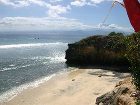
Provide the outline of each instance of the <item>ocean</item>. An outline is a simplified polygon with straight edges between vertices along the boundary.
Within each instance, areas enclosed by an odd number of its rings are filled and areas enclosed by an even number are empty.
[[[23,90],[28,88],[31,87],[35,87],[44,82],[48,80],[52,77],[59,73],[66,71],[67,71],[72,68],[68,66],[65,62],[66,62],[65,57],[65,52],[68,47],[68,43],[72,43],[80,40],[81,39],[91,35],[82,35],[68,34],[66,35],[61,33],[53,32],[49,33],[41,32],[8,32],[4,33],[0,33],[0,102],[9,100],[15,96]]]

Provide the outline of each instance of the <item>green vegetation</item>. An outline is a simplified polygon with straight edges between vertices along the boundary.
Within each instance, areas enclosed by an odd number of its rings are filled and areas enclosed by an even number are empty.
[[[126,36],[125,42],[127,46],[126,52],[126,56],[129,61],[131,65],[130,64],[130,69],[132,73],[133,81],[137,89],[140,90],[140,31],[139,33],[135,33],[127,37]],[[140,99],[138,98],[140,98],[138,95],[136,105],[140,105]]]
[[[140,105],[140,101],[138,101],[137,100],[136,105]]]
[[[115,33],[114,35],[102,36],[96,35],[98,36],[92,36],[82,40],[73,44],[69,44],[69,48],[66,52],[66,55],[67,63],[71,63],[78,64],[76,63],[83,64],[90,64],[95,65],[108,66],[112,65],[113,66],[128,66],[129,64],[129,63],[125,55],[126,48],[126,44],[124,43],[125,37],[122,33]]]
[[[123,33],[120,33],[112,32],[107,35],[109,36],[124,36]]]
[[[130,63],[131,64],[130,69],[132,71],[132,75],[134,80],[134,83],[139,90],[140,88],[140,33],[135,33],[130,36],[126,38],[127,49],[126,52],[126,56]]]

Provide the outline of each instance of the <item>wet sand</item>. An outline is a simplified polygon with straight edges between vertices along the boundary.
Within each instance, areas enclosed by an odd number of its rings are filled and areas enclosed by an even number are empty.
[[[100,70],[101,69],[77,69],[61,74],[57,75],[48,81],[35,88],[30,88],[25,90],[18,95],[14,98],[8,102],[2,103],[0,105],[95,105],[96,99],[99,96],[114,89],[115,86],[117,82],[121,80],[121,79],[116,76],[113,72]],[[121,74],[122,76],[128,74]]]

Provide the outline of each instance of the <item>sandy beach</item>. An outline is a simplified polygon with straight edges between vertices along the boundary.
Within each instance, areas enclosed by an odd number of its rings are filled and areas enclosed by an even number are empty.
[[[48,81],[35,88],[30,88],[25,90],[18,95],[14,98],[8,102],[2,103],[0,105],[95,105],[96,99],[99,95],[100,96],[105,93],[108,92],[114,88],[117,82],[121,80],[122,78],[117,77],[117,75],[110,71],[104,71],[100,69],[76,69],[68,72],[57,75]],[[121,77],[128,75],[129,74],[121,74]]]

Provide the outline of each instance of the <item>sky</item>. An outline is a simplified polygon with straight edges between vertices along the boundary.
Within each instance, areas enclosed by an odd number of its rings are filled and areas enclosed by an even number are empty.
[[[123,7],[118,4],[116,4],[114,8],[112,10],[108,18],[105,23],[102,23],[105,18],[107,15],[110,8],[112,4],[113,0],[0,0],[0,31],[21,31],[40,30],[38,31],[44,30],[48,31],[59,30],[86,30],[101,29],[99,28],[104,29],[109,30],[107,29],[119,30],[129,32],[134,30],[130,24],[126,11]],[[117,0],[121,2],[123,1],[119,0]]]

